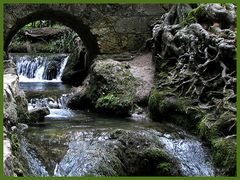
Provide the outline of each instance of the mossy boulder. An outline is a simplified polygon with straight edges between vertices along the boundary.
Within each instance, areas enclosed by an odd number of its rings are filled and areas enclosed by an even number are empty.
[[[215,114],[211,114],[209,113],[205,115],[199,123],[198,128],[198,133],[202,139],[203,139],[210,145],[213,152],[213,160],[216,165],[219,169],[220,170],[220,174],[229,176],[233,176],[236,175],[236,140],[234,139],[236,132],[236,127],[234,127],[236,121],[235,116],[232,112],[227,111],[219,115]]]
[[[236,141],[230,138],[219,138],[213,141],[212,140],[213,158],[213,159],[217,167],[221,169],[220,170],[221,174],[231,176],[236,176],[236,170],[237,152],[237,146]]]
[[[131,98],[127,98],[119,99],[121,98],[112,94],[107,94],[106,96],[102,96],[97,100],[96,105],[95,107],[100,111],[107,112],[105,111],[112,112],[113,112],[117,114],[128,114],[129,109],[131,109],[133,105],[132,99]]]
[[[199,123],[197,128],[200,136],[202,138],[208,142],[210,142],[214,139],[218,137],[223,137],[236,134],[236,117],[234,113],[229,111],[227,111],[221,114],[216,114],[208,113],[203,117]]]
[[[154,176],[158,175],[173,176],[177,176],[181,175],[180,168],[178,161],[174,157],[164,150],[162,145],[159,141],[155,139],[153,134],[150,134],[146,132],[135,132],[127,130],[120,129],[116,129],[110,133],[111,139],[121,143],[119,147],[117,155],[126,168],[125,170],[128,175],[137,175]]]
[[[191,106],[191,102],[188,98],[182,97],[180,97],[176,94],[170,93],[170,92],[166,90],[162,90],[154,89],[151,93],[148,101],[149,111],[151,118],[155,121],[170,121],[185,128],[192,130],[197,124],[201,116],[201,114],[196,107],[189,107]]]
[[[96,140],[88,141],[79,139],[70,143],[76,147],[70,150],[72,151],[67,151],[63,158],[59,163],[55,170],[57,177],[58,175],[65,176],[138,176],[149,175],[153,176],[158,174],[175,176],[180,175],[180,167],[178,162],[169,154],[164,150],[162,144],[156,140],[156,135],[147,131],[139,130],[141,131],[117,129],[108,133],[107,138],[103,141]]]
[[[133,76],[129,69],[127,63],[115,61],[111,59],[101,61],[97,61],[93,64],[91,68],[89,84],[86,89],[83,93],[77,93],[69,100],[68,107],[75,109],[91,108],[100,112],[104,113],[108,113],[122,115],[128,115],[134,104],[136,100],[136,95],[135,97],[137,83],[138,81]],[[80,106],[84,103],[84,107]]]

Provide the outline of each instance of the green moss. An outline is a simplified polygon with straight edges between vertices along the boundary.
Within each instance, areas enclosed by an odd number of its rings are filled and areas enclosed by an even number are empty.
[[[236,155],[237,153],[236,148],[236,144],[233,140],[225,138],[221,138],[217,139],[212,142],[213,158],[214,161],[217,167],[221,169],[225,176],[226,175],[236,175]]]
[[[96,106],[99,107],[104,107],[113,108],[117,105],[119,104],[120,100],[120,98],[115,96],[112,94],[108,94],[108,95],[101,97],[97,100],[97,102]]]
[[[169,161],[170,158],[168,153],[162,149],[156,148],[150,148],[148,149],[144,152],[144,156],[148,159],[153,163],[161,161]]]
[[[203,5],[201,5],[196,8],[190,11],[187,16],[181,23],[180,25],[183,27],[188,25],[194,23],[198,22],[198,20],[206,15],[206,13],[205,6]]]
[[[158,111],[159,103],[162,99],[162,97],[159,92],[158,90],[154,89],[153,91],[152,89],[149,99],[148,104],[150,115],[152,118],[153,119],[157,119],[159,114],[159,109]]]
[[[188,100],[180,98],[172,94],[167,91],[160,91],[155,89],[151,92],[148,103],[149,107],[150,114],[153,119],[158,120],[156,119],[160,117],[162,118],[169,119],[170,115],[173,115],[170,113],[179,114],[184,113],[186,104]]]
[[[200,122],[199,123],[197,127],[198,133],[200,137],[208,142],[212,142],[210,141],[214,139],[217,137],[217,127],[214,123],[212,119],[211,115],[207,114],[209,115],[204,116]]]
[[[20,142],[18,136],[19,135],[12,133],[14,134],[10,134],[11,147],[14,155],[18,157],[20,152],[19,153],[20,147]]]
[[[227,111],[225,112],[219,116],[214,115],[210,114],[205,115],[200,122],[197,127],[198,132],[199,136],[208,142],[210,142],[218,137],[225,136],[229,135],[236,134],[236,128],[233,127],[234,123],[236,123],[236,118],[234,114],[231,112]]]
[[[125,96],[126,97],[118,96],[110,93],[97,99],[95,107],[97,110],[104,111],[109,111],[108,113],[112,112],[111,111],[117,114],[128,114],[128,110],[131,109],[131,108],[133,104],[133,99],[131,97]]]
[[[127,133],[125,130],[121,129],[116,129],[110,133],[110,138],[112,139],[116,139],[123,135],[126,135]]]
[[[176,95],[171,93],[167,90],[164,90],[160,91],[156,89],[155,89],[151,92],[148,103],[150,115],[152,119],[156,121],[160,121],[164,120],[169,122],[170,121],[189,130],[194,131],[196,130],[196,127],[198,123],[202,116],[202,114],[200,110],[196,107],[192,107],[191,102],[188,98],[180,97]]]
[[[172,172],[174,168],[174,165],[172,163],[162,162],[163,163],[159,163],[156,168],[156,175],[163,176],[167,176],[172,175]]]
[[[144,160],[146,160],[146,165],[143,169],[149,173],[148,175],[167,176],[179,175],[178,168],[179,168],[178,165],[168,153],[162,149],[161,148],[151,147],[152,148],[148,148],[144,153]]]

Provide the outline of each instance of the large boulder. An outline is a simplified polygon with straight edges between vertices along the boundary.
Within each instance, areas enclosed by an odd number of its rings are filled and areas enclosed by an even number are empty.
[[[102,61],[97,61],[93,64],[91,68],[89,84],[85,91],[78,92],[70,99],[67,106],[73,109],[92,108],[104,113],[109,113],[121,115],[128,115],[130,110],[132,109],[133,105],[136,101],[136,89],[138,81],[132,74],[130,70],[130,66],[126,62],[122,62],[115,61],[111,59],[109,59]]]
[[[155,176],[159,175],[166,176],[174,176],[181,175],[179,162],[163,149],[163,147],[159,141],[158,142],[152,133],[144,131],[136,131],[117,129],[107,134],[103,135],[92,141],[87,141],[76,139],[76,141],[72,141],[69,146],[73,148],[68,151],[60,162],[56,167],[54,172],[56,176],[132,176],[136,175]]]

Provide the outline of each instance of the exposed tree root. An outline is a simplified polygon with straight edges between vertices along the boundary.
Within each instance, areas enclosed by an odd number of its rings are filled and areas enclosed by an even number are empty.
[[[187,96],[196,100],[200,108],[204,106],[212,110],[214,106],[216,112],[222,113],[228,110],[236,115],[236,6],[230,4],[225,7],[219,4],[206,4],[192,10],[191,6],[187,5],[177,5],[173,6],[169,13],[165,14],[160,21],[155,24],[153,28],[153,39],[154,43],[155,57],[157,64],[167,63],[171,68],[167,76],[160,77],[161,79],[158,84],[159,88],[167,88],[174,89],[173,92],[183,96]],[[229,131],[236,127],[236,117],[230,120],[231,124]]]

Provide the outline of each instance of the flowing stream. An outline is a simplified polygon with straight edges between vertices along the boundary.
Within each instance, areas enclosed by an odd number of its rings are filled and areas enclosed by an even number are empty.
[[[159,123],[133,118],[119,118],[109,117],[86,111],[74,111],[66,108],[66,102],[68,98],[70,87],[61,83],[61,76],[68,59],[68,55],[64,54],[50,55],[40,55],[14,54],[12,56],[17,65],[17,71],[20,78],[20,86],[26,93],[29,104],[29,109],[39,107],[48,107],[51,113],[45,117],[45,121],[30,126],[25,131],[21,143],[22,154],[24,158],[29,166],[29,170],[33,176],[82,176],[87,175],[88,169],[97,161],[95,156],[91,156],[90,150],[95,150],[109,140],[108,133],[116,129],[122,129],[142,132],[158,139],[164,146],[165,150],[177,158],[181,166],[182,174],[188,176],[216,176],[215,169],[213,166],[209,149],[197,138],[183,130],[170,124],[164,123]],[[99,142],[97,146],[95,142]]]

